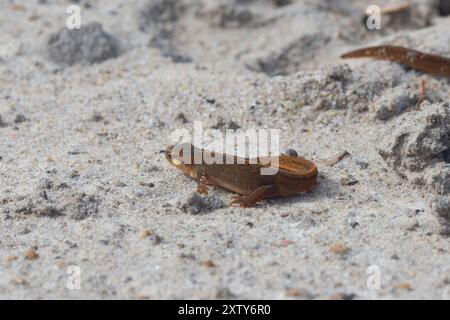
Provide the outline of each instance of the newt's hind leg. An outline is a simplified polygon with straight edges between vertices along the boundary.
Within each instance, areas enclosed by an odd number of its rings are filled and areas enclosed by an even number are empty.
[[[259,201],[263,199],[277,196],[278,192],[277,188],[273,185],[264,185],[266,186],[261,186],[256,189],[248,195],[241,196],[237,195],[233,196],[231,203],[230,201],[230,206],[234,204],[238,204],[242,207],[252,207]]]

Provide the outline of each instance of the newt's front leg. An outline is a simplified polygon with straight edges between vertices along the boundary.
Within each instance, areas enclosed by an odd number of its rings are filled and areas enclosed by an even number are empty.
[[[200,171],[199,173],[198,171],[197,182],[197,192],[200,194],[208,194],[208,187],[207,189],[208,184],[207,180],[206,173],[202,171]]]
[[[237,195],[233,196],[232,200],[229,205],[238,204],[242,207],[252,207],[259,201],[263,199],[277,196],[278,192],[277,188],[273,185],[265,185],[259,187],[249,194],[242,196]]]

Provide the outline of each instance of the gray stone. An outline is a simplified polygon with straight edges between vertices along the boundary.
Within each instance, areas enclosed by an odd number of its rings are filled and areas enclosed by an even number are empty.
[[[446,193],[450,191],[450,169],[448,161],[448,156],[450,149],[450,110],[449,103],[442,103],[432,104],[428,102],[424,102],[421,106],[421,110],[407,113],[401,116],[393,122],[386,130],[383,138],[379,144],[378,151],[388,165],[411,181],[418,184],[426,184],[441,193]]]
[[[48,55],[53,62],[63,65],[88,64],[92,64],[101,62],[105,60],[119,56],[119,42],[115,37],[105,32],[100,23],[94,22],[83,26],[78,30],[72,30],[65,28],[51,35],[48,41],[47,46]]]

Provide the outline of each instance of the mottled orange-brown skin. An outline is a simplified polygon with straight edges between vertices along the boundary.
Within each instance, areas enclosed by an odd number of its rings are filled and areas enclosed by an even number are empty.
[[[250,159],[246,158],[232,157],[222,154],[212,154],[217,158],[223,158],[223,164],[214,163],[210,164],[203,163],[199,164],[194,164],[194,153],[201,154],[204,150],[196,148],[190,144],[185,146],[186,150],[190,150],[191,156],[190,163],[181,160],[183,152],[181,152],[181,157],[173,153],[173,145],[167,148],[165,154],[168,161],[198,182],[198,192],[203,193],[207,193],[207,185],[222,187],[242,196],[235,196],[231,204],[236,203],[243,207],[252,207],[259,201],[266,198],[294,196],[309,190],[315,186],[318,173],[317,168],[315,164],[301,157],[294,157],[283,155],[278,157]],[[261,175],[261,168],[269,168],[268,161],[271,161],[273,167],[276,163],[278,159],[277,172],[273,175]],[[227,157],[231,160],[232,164],[226,164]]]

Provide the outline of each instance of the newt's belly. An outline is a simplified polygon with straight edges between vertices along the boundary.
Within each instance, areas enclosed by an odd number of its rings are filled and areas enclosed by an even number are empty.
[[[256,165],[218,165],[206,165],[202,168],[207,176],[207,181],[209,185],[218,186],[238,194],[247,195],[251,193],[261,186],[271,185],[276,187],[276,191],[272,196],[288,196],[295,195],[310,189],[316,182],[315,177],[304,177],[300,176],[296,177],[290,176],[286,176],[279,172],[274,175],[261,175],[260,171],[261,167]]]
[[[207,176],[207,181],[209,185],[218,186],[242,195],[246,195],[252,192],[260,186],[265,185],[273,185],[275,182],[275,176],[264,176],[260,174],[260,167],[255,165],[223,164],[215,164],[211,165],[206,165],[202,166],[202,171],[203,169]]]

